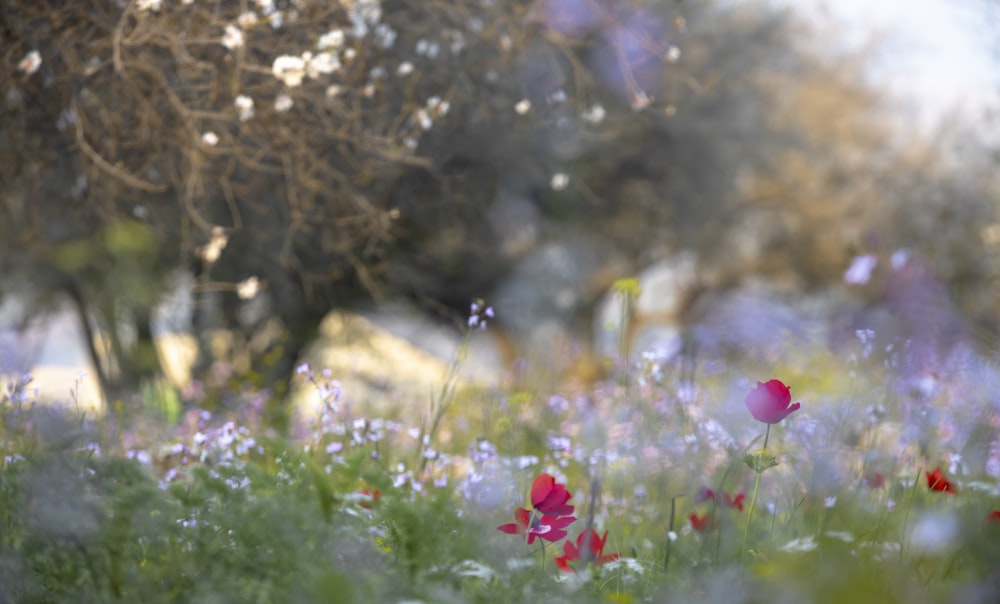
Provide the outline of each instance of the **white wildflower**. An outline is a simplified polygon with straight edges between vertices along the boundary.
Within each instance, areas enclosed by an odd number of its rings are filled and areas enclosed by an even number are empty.
[[[259,293],[260,287],[260,279],[254,275],[237,284],[237,291],[238,297],[242,300],[249,300],[254,298]]]
[[[428,130],[433,126],[433,121],[429,113],[426,109],[420,108],[422,109],[417,110],[415,117],[420,126],[424,130]]]
[[[332,30],[320,36],[317,45],[317,50],[336,49],[342,47],[345,41],[345,35],[343,30],[338,29],[336,30]]]
[[[253,26],[258,23],[258,18],[256,12],[249,11],[241,14],[237,19],[238,25],[242,28],[248,28]]]
[[[595,104],[586,111],[582,116],[585,121],[592,124],[599,124],[606,118],[606,111],[603,106],[599,104]]]
[[[254,103],[253,99],[245,95],[238,95],[234,101],[234,104],[238,112],[239,119],[244,122],[254,117],[255,113],[254,108]]]
[[[669,62],[674,63],[680,59],[681,55],[681,50],[677,46],[671,45],[668,49],[666,54],[666,58]]]
[[[144,12],[151,11],[157,12],[161,9],[162,5],[162,0],[138,0],[136,7],[140,12]]]
[[[272,69],[273,74],[277,79],[281,80],[289,87],[296,87],[302,84],[303,79],[306,74],[306,62],[302,57],[287,55],[283,55],[276,58],[273,64]]]
[[[330,74],[339,70],[342,66],[338,57],[334,54],[330,52],[322,52],[314,56],[308,56],[307,63],[307,74],[311,79],[315,79],[322,74]]]
[[[213,147],[217,145],[219,141],[219,137],[216,133],[211,131],[207,131],[202,134],[201,139],[202,144],[207,145],[205,146]]]
[[[223,46],[230,50],[234,50],[243,46],[245,41],[242,31],[237,27],[229,23],[225,28],[225,32],[222,38],[221,42]]]
[[[32,50],[24,56],[18,64],[18,69],[28,75],[31,75],[38,71],[42,63],[41,54],[36,50]]]
[[[846,283],[856,285],[862,285],[868,282],[874,269],[877,264],[877,259],[874,255],[868,254],[856,256],[852,261],[851,264],[842,277]]]
[[[780,548],[782,551],[796,553],[808,552],[815,550],[818,545],[813,536],[809,536],[801,538],[795,539],[789,542]]]
[[[275,100],[274,107],[276,112],[281,113],[285,112],[291,109],[294,104],[293,99],[289,95],[282,93],[277,96]]]
[[[327,87],[325,95],[328,100],[332,100],[338,96],[342,93],[342,86],[334,84]]]
[[[530,111],[531,107],[531,103],[528,99],[523,99],[515,105],[515,110],[519,115],[523,115]]]
[[[407,61],[400,64],[397,69],[396,73],[400,76],[407,76],[413,73],[414,67],[412,63]]]
[[[553,175],[551,179],[550,186],[555,191],[560,191],[564,190],[568,186],[569,180],[569,175],[560,172]]]

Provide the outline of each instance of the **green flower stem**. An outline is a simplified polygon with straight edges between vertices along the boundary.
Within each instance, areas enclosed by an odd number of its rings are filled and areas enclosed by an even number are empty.
[[[743,560],[747,550],[750,526],[752,521],[752,517],[754,512],[762,472],[758,472],[756,476],[755,483],[748,512],[744,535],[743,547],[741,551],[741,563]]]
[[[752,517],[755,509],[761,477],[765,468],[756,470],[756,476],[750,504],[748,511],[746,524],[744,534],[743,546],[741,552],[741,563],[744,561],[748,546],[749,532],[752,521]],[[770,432],[771,424],[768,424],[763,447],[761,451],[766,451],[768,441]]]

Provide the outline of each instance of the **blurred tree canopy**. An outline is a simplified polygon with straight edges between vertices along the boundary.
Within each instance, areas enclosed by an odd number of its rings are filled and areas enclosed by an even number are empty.
[[[109,396],[123,396],[159,370],[150,325],[153,311],[182,272],[195,275],[193,333],[201,339],[202,371],[211,363],[208,335],[217,327],[244,332],[247,342],[279,321],[281,334],[255,353],[253,371],[281,400],[298,356],[329,309],[392,293],[457,310],[490,290],[538,242],[581,234],[622,253],[634,269],[673,249],[699,249],[719,286],[754,271],[789,276],[807,288],[838,279],[852,252],[872,245],[922,247],[933,257],[963,258],[946,276],[969,290],[996,281],[992,262],[977,261],[970,245],[995,218],[991,184],[943,169],[932,146],[918,152],[894,139],[876,83],[865,82],[862,56],[835,56],[808,45],[816,36],[790,14],[767,6],[618,0],[338,0],[12,0],[0,6],[0,269],[30,281],[38,291],[69,294],[95,339],[102,333],[107,344],[93,355]],[[513,198],[535,223],[524,241],[511,241],[520,219],[500,220]],[[243,310],[249,284],[259,282],[266,305],[256,316]],[[968,301],[972,313],[992,317],[995,303],[976,293]]]

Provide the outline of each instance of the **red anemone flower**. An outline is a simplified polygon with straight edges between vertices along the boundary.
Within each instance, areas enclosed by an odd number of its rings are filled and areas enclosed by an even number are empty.
[[[725,504],[731,507],[737,508],[739,512],[743,512],[744,506],[745,493],[741,492],[734,497],[733,497],[728,493],[724,493],[724,500]]]
[[[711,488],[703,486],[699,490],[694,499],[696,503],[702,503],[715,500],[717,504],[721,504],[738,509],[739,511],[743,511],[744,507],[745,494],[740,492],[734,496],[723,492],[721,500]]]
[[[601,565],[618,559],[620,553],[602,554],[608,534],[606,530],[601,536],[592,528],[579,533],[575,544],[567,540],[564,544],[564,555],[555,558],[555,563],[561,570],[570,572],[574,569],[569,566],[569,562],[579,560],[585,547],[590,551],[589,561]]]
[[[764,423],[775,424],[780,422],[801,406],[799,402],[790,405],[791,399],[790,388],[778,380],[772,379],[765,383],[757,382],[757,386],[746,396],[746,405],[754,418]]]
[[[925,472],[927,479],[929,489],[933,491],[956,494],[957,490],[950,481],[945,478],[940,467],[938,467],[932,472]]]
[[[708,512],[700,516],[692,514],[688,517],[695,531],[701,533],[714,529],[716,525],[715,519],[710,512]]]
[[[1000,523],[1000,510],[994,510],[989,512],[987,516],[987,521],[994,523]]]
[[[536,510],[546,515],[565,516],[573,513],[574,507],[566,503],[571,498],[571,494],[564,485],[557,483],[554,477],[546,473],[542,473],[535,479],[531,488],[531,503]]]
[[[510,534],[515,534],[526,540],[529,545],[533,544],[536,537],[546,541],[555,542],[565,537],[568,533],[563,529],[576,520],[574,516],[565,516],[561,517],[548,515],[540,517],[533,516],[532,512],[524,508],[518,508],[515,513],[515,523],[510,523],[499,526],[498,530]]]

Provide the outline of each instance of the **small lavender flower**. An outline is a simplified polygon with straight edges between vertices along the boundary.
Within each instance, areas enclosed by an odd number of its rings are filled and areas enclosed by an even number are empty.
[[[484,330],[487,328],[487,319],[492,319],[495,315],[492,307],[486,306],[484,300],[476,299],[470,305],[470,314],[467,323],[470,328],[478,328]]]

